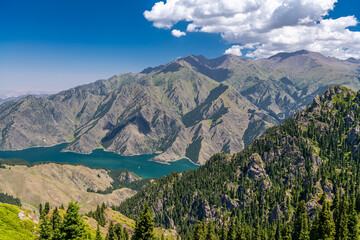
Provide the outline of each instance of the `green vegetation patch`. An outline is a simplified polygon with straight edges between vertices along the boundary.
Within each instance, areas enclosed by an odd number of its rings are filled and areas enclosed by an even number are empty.
[[[35,228],[36,224],[28,219],[20,220],[19,216],[20,210],[23,214],[27,215],[27,210],[22,209],[16,206],[5,204],[0,204],[0,239],[5,240],[16,240],[35,239],[38,237],[34,233]]]

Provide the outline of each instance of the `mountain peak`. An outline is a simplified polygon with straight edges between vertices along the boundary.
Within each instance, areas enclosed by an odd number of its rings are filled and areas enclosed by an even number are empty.
[[[301,51],[292,52],[288,53],[290,52],[281,52],[274,55],[268,58],[269,59],[280,59],[280,61],[282,61],[290,57],[302,55],[314,54],[318,54],[320,53],[311,52],[307,50],[299,50]]]
[[[351,63],[360,64],[360,59],[356,59],[352,57],[345,60],[346,61]]]
[[[244,59],[238,56],[231,54],[227,54],[216,58],[210,59],[207,58],[202,55],[188,55],[183,58],[179,59],[187,62],[191,64],[192,66],[195,63],[203,65],[209,68],[217,68],[227,61],[240,60],[238,59],[244,60]]]

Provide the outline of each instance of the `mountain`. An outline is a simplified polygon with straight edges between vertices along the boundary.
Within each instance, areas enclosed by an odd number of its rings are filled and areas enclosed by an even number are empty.
[[[148,202],[154,211],[156,224],[160,226],[174,227],[184,235],[192,229],[197,220],[215,221],[219,226],[226,221],[230,215],[242,219],[241,224],[250,226],[258,230],[266,227],[269,231],[274,232],[274,222],[291,225],[289,221],[300,201],[304,199],[306,206],[306,212],[313,221],[315,214],[326,199],[334,201],[334,208],[339,201],[338,197],[356,200],[356,209],[360,211],[360,140],[360,92],[355,92],[343,87],[331,87],[320,96],[316,97],[311,105],[304,110],[298,112],[279,126],[271,128],[261,137],[256,140],[241,152],[231,155],[220,153],[216,154],[203,166],[195,170],[191,170],[184,173],[174,173],[156,180],[133,197],[122,203],[118,209],[126,215],[137,216],[144,203]]]
[[[359,64],[360,63],[360,59],[350,58],[349,57],[346,61],[353,63],[358,63]]]
[[[46,98],[27,97],[14,102],[8,102],[0,106],[0,150],[15,150],[38,146],[50,146],[65,142],[70,143],[65,150],[81,153],[89,153],[98,147],[124,155],[159,153],[153,160],[163,162],[172,161],[186,157],[199,164],[204,164],[210,156],[217,152],[233,153],[240,151],[257,137],[263,134],[266,129],[279,123],[310,103],[313,97],[333,85],[343,85],[355,90],[360,89],[359,74],[360,64],[323,56],[306,50],[293,53],[280,53],[268,59],[253,60],[245,59],[232,55],[225,55],[215,59],[208,59],[202,56],[190,55],[167,64],[153,68],[148,68],[138,74],[124,74],[67,90]]]
[[[259,108],[268,112],[277,119],[281,121],[291,116],[299,109],[301,109],[308,105],[316,95],[320,94],[330,86],[337,85],[342,85],[354,90],[358,90],[360,85],[360,63],[357,61],[345,61],[330,57],[326,57],[318,53],[302,50],[291,53],[279,53],[267,59],[261,59],[255,60],[243,59],[233,55],[225,55],[219,58],[208,60],[201,56],[188,56],[183,59],[188,62],[195,68],[202,73],[215,79],[219,82],[231,86]]]

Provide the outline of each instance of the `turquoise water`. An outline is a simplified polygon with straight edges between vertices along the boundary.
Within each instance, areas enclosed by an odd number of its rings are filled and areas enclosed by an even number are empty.
[[[66,144],[61,144],[53,147],[46,147],[32,148],[16,151],[0,151],[0,158],[6,159],[13,158],[23,159],[31,163],[44,161],[59,162],[64,162],[72,164],[82,164],[93,167],[107,168],[115,170],[122,169],[127,169],[144,178],[155,177],[159,177],[167,175],[173,171],[181,172],[192,169],[198,168],[198,166],[185,159],[180,160],[169,164],[162,164],[150,161],[149,160],[157,154],[132,156],[123,156],[110,152],[106,152],[100,149],[95,150],[90,154],[81,154],[69,152],[62,152],[60,151],[66,147]]]

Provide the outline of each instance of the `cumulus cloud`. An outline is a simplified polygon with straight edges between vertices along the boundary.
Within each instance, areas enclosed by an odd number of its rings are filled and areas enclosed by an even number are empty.
[[[175,29],[171,31],[171,34],[174,36],[179,38],[179,37],[187,35],[186,34],[186,33],[176,29]]]
[[[221,34],[222,38],[235,45],[224,52],[240,55],[245,53],[247,57],[257,58],[270,56],[280,51],[295,51],[301,49],[305,49],[344,59],[350,57],[360,58],[360,32],[348,30],[348,26],[357,26],[358,22],[354,16],[346,16],[335,19],[327,19],[323,18],[334,8],[336,0],[222,0],[168,0],[164,2],[157,2],[150,11],[145,11],[144,15],[147,20],[152,21],[154,26],[159,28],[170,29],[177,23],[183,21],[188,23],[186,32],[204,32]],[[174,29],[171,34],[178,33],[182,33],[178,30]]]

